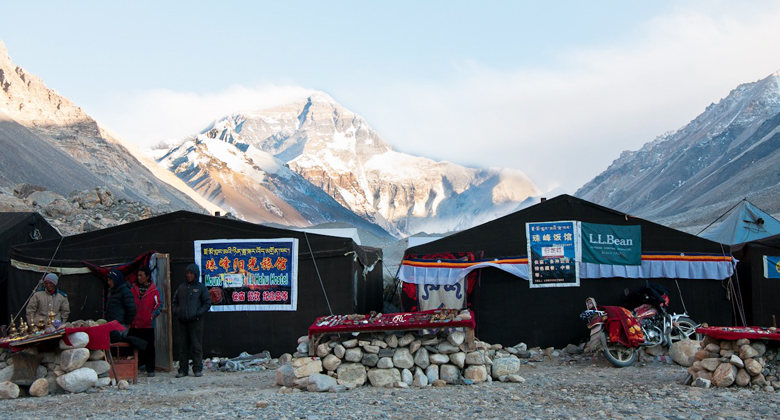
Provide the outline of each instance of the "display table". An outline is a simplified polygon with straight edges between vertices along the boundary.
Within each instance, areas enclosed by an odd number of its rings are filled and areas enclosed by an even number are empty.
[[[86,347],[87,349],[94,350],[109,350],[110,341],[109,337],[111,330],[124,331],[125,327],[121,325],[118,321],[114,320],[98,326],[87,327],[65,328],[65,335],[62,340],[68,345],[72,344],[68,340],[68,335],[77,332],[84,332],[88,334],[89,338],[89,342]]]
[[[470,319],[446,319],[447,311],[459,311],[444,309],[436,309],[427,311],[388,314],[384,314],[374,317],[365,316],[350,319],[356,315],[332,315],[318,318],[308,331],[309,343],[309,356],[313,355],[323,336],[327,334],[348,333],[385,332],[392,331],[413,331],[431,329],[463,328],[466,334],[466,341],[469,351],[475,351],[475,336],[474,332],[476,325],[473,312],[468,312]]]
[[[769,328],[761,327],[698,327],[695,332],[717,339],[726,340],[738,340],[744,338],[753,339],[780,340],[780,334],[776,332],[770,332]]]

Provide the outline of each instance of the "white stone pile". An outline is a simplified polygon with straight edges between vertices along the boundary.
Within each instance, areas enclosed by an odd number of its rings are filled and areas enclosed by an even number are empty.
[[[71,346],[66,345],[64,341],[60,340],[58,348],[55,352],[39,352],[35,346],[25,349],[23,353],[35,355],[41,358],[36,374],[36,378],[26,391],[31,396],[40,397],[45,395],[69,392],[74,393],[83,392],[93,387],[104,387],[111,384],[109,373],[110,366],[102,350],[90,350],[86,348],[90,337],[82,331],[68,335]],[[14,381],[14,370],[13,359],[9,351],[5,351],[0,354],[0,398],[17,398],[25,387],[20,388]]]
[[[399,388],[437,386],[445,386],[449,384],[471,384],[494,381],[523,383],[520,358],[506,350],[499,344],[493,345],[476,340],[475,351],[469,351],[464,331],[456,331],[449,333],[422,335],[407,333],[385,333],[361,334],[356,337],[341,338],[335,335],[315,348],[315,357],[308,356],[308,337],[304,336],[299,339],[299,345],[294,355],[286,354],[279,358],[280,367],[276,370],[276,379],[282,393],[297,392],[304,390],[319,392],[340,392],[364,385]]]
[[[719,340],[706,337],[701,342],[700,347],[694,356],[695,361],[688,370],[691,375],[691,385],[704,388],[738,386],[771,392],[780,389],[780,377],[774,361],[778,358],[778,350],[768,350],[764,341],[743,339],[734,341],[728,340]]]

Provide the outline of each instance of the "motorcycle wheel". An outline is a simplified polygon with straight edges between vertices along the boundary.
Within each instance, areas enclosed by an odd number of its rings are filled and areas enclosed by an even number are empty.
[[[614,343],[610,343],[607,338],[606,331],[601,338],[603,349],[603,353],[608,361],[615,366],[620,368],[632,365],[637,359],[637,348],[626,347],[620,344]]]
[[[680,317],[677,321],[677,327],[673,327],[670,336],[671,343],[683,340],[694,340],[701,341],[702,336],[695,331],[698,324],[688,317]]]

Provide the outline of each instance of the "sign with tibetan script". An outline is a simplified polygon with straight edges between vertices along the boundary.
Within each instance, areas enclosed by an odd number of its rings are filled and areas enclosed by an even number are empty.
[[[212,305],[210,310],[216,312],[239,311],[297,311],[297,271],[298,239],[292,238],[284,239],[238,239],[202,240],[194,242],[195,261],[200,269],[202,282],[209,289]]]
[[[637,225],[629,226],[598,224],[581,222],[582,246],[582,262],[611,265],[641,265],[641,226]]]
[[[561,287],[579,287],[579,266],[577,262],[580,258],[580,223],[575,221],[558,221],[556,222],[538,222],[526,224],[526,231],[530,284],[530,288]]]

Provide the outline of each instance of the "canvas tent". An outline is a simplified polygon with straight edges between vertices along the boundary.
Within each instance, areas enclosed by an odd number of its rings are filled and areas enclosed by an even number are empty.
[[[35,212],[2,212],[0,216],[0,296],[7,296],[8,292],[7,286],[10,266],[9,253],[11,246],[24,244],[49,239],[58,239],[62,236],[39,214]],[[10,321],[7,300],[3,298],[0,302],[0,313],[2,317],[0,324],[6,325]]]
[[[184,280],[185,267],[194,261],[194,241],[213,239],[258,239],[297,238],[300,244],[298,251],[298,303],[296,311],[218,312],[208,314],[205,319],[204,356],[220,356],[233,357],[245,351],[253,354],[267,349],[276,356],[294,349],[299,336],[304,335],[316,317],[329,314],[329,305],[335,313],[345,314],[357,312],[364,313],[382,308],[382,280],[381,249],[356,246],[351,239],[325,236],[275,228],[239,221],[182,211],[106,229],[65,237],[57,250],[58,241],[46,241],[13,248],[10,256],[12,263],[8,301],[12,311],[20,308],[40,275],[37,270],[51,262],[52,268],[72,273],[64,275],[60,285],[69,295],[72,310],[71,319],[96,319],[102,316],[103,283],[96,276],[84,270],[83,261],[105,266],[126,263],[151,250],[170,255],[170,274],[171,290],[175,290]],[[178,325],[173,321],[174,337]]]
[[[587,297],[594,297],[601,305],[620,305],[628,293],[649,282],[660,284],[670,290],[671,311],[683,313],[683,303],[694,320],[712,325],[732,325],[732,305],[728,298],[729,279],[733,271],[733,262],[727,249],[720,244],[638,218],[567,195],[562,195],[506,216],[430,243],[406,250],[398,276],[404,283],[403,299],[414,299],[418,302],[448,288],[455,293],[465,292],[468,303],[476,315],[478,337],[486,342],[513,345],[523,342],[530,346],[562,346],[579,343],[587,334],[587,329],[578,316],[585,308],[584,303]],[[641,265],[636,267],[582,264],[579,287],[530,288],[527,249],[526,222],[577,221],[603,225],[637,226],[641,228]],[[462,276],[473,276],[473,282],[457,285]]]
[[[728,212],[728,217],[719,224],[710,226],[700,233],[699,236],[720,243],[731,245],[747,242],[778,234],[780,234],[780,222],[769,214],[760,209],[751,203],[746,199],[744,199]]]
[[[780,321],[780,264],[780,234],[769,237],[736,245],[731,248],[733,254],[739,261],[737,265],[737,274],[741,293],[745,306],[746,325],[767,327],[772,325],[774,315],[776,321]]]

